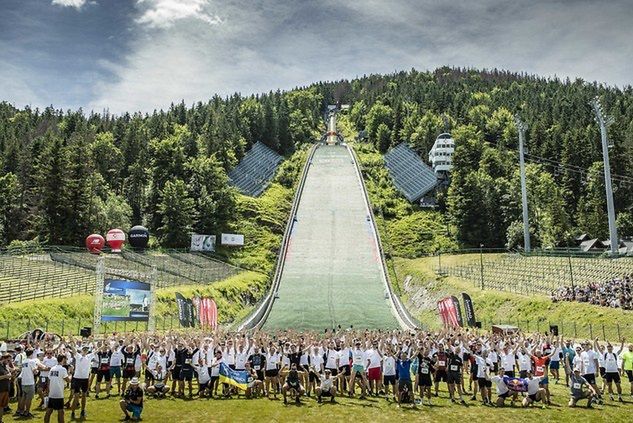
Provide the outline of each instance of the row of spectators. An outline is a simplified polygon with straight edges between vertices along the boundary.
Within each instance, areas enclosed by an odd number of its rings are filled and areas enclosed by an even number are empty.
[[[631,274],[620,278],[615,278],[607,281],[589,284],[585,286],[577,286],[573,288],[569,286],[564,286],[559,288],[552,292],[552,300],[556,302],[559,301],[572,301],[585,302],[606,307],[619,308],[626,310],[633,310],[633,279]]]

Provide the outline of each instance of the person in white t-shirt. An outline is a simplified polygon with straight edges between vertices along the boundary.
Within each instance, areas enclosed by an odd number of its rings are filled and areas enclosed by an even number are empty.
[[[379,350],[379,344],[378,340],[374,340],[371,348],[366,351],[367,357],[369,360],[368,372],[369,388],[370,394],[378,396],[382,389],[382,375],[381,373],[382,357]]]
[[[265,388],[266,396],[270,395],[271,391],[272,391],[274,397],[276,400],[277,396],[279,383],[279,372],[281,357],[274,345],[270,345],[266,355],[265,382]]]
[[[326,369],[323,375],[320,376],[320,384],[315,390],[317,397],[318,404],[322,402],[322,397],[330,397],[330,403],[336,403],[335,398],[337,391],[335,384],[336,381],[346,376],[343,372],[334,377],[331,376],[331,369]]]
[[[27,357],[21,361],[21,371],[19,377],[21,383],[22,395],[21,395],[16,414],[17,417],[25,417],[29,418],[33,417],[30,411],[33,398],[35,394],[35,375],[38,370],[44,370],[47,368],[33,357],[34,351],[33,349],[27,349],[25,352]]]
[[[40,407],[45,407],[44,400],[48,393],[48,384],[49,370],[42,370],[40,373],[39,393],[41,397],[41,402]],[[44,356],[41,361],[44,366],[49,369],[53,367],[58,364],[58,359],[53,355],[53,351],[49,348]]]
[[[583,345],[583,350],[580,356],[582,366],[581,369],[581,373],[584,379],[593,387],[597,394],[597,403],[602,404],[601,391],[597,385],[596,379],[599,367],[598,358],[598,354],[591,348],[591,343],[587,341]]]
[[[534,376],[532,370],[528,371],[527,386],[527,396],[523,400],[522,407],[527,407],[532,404],[543,400],[545,396],[545,389],[540,387],[540,383],[544,376]]]
[[[48,371],[48,393],[47,408],[44,420],[45,423],[49,423],[51,415],[55,411],[57,411],[58,417],[58,422],[64,423],[64,388],[66,383],[70,381],[70,378],[66,369],[64,366],[66,362],[66,357],[63,355],[59,355],[56,359],[56,364]]]
[[[75,364],[71,387],[73,391],[74,398],[71,407],[72,412],[71,416],[74,421],[75,417],[75,411],[78,407],[81,399],[81,408],[80,417],[85,418],[86,414],[85,410],[86,404],[86,400],[89,387],[88,383],[91,370],[91,364],[94,358],[94,354],[89,353],[89,347],[84,345],[79,353],[71,344],[69,348],[74,355],[75,360]]]
[[[366,369],[367,369],[370,361],[365,352],[361,347],[361,341],[356,341],[354,347],[351,352],[352,356],[352,365],[349,392],[350,397],[354,397],[355,384],[360,377],[361,394],[360,399],[364,399],[367,387]]]
[[[495,385],[498,397],[497,396],[496,405],[498,407],[503,407],[505,404],[505,399],[512,397],[512,403],[516,400],[518,396],[517,392],[512,392],[508,387],[505,382],[504,377],[509,377],[505,368],[501,367],[496,375],[489,378],[491,382]]]

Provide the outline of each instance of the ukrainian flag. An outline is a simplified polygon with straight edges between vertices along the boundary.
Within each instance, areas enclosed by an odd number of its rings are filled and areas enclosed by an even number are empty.
[[[219,382],[228,384],[236,387],[241,390],[246,390],[248,383],[248,375],[246,371],[240,371],[234,370],[224,363],[220,363],[219,374]]]

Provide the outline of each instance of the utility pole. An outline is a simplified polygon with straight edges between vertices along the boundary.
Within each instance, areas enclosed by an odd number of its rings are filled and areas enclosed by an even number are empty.
[[[481,282],[481,289],[484,290],[484,273],[483,254],[483,244],[480,244],[480,262]]]
[[[604,175],[608,216],[608,220],[610,236],[610,251],[611,255],[618,255],[618,239],[614,207],[613,194],[611,182],[610,167],[609,161],[607,131],[608,127],[614,122],[613,117],[605,114],[599,97],[595,97],[590,103],[596,115],[596,120],[600,126],[603,157]]]
[[[529,227],[529,221],[527,197],[526,179],[526,175],[524,157],[524,152],[525,132],[527,128],[527,124],[526,124],[520,120],[519,116],[515,116],[515,121],[519,134],[519,149],[520,171],[521,184],[522,204],[524,239],[524,251],[529,254],[531,250]]]

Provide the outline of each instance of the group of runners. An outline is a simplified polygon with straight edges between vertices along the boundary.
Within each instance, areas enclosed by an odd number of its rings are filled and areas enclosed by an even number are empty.
[[[266,397],[300,402],[302,398],[313,397],[320,403],[324,401],[336,402],[337,396],[383,396],[399,404],[431,405],[445,383],[450,401],[465,404],[468,400],[499,407],[516,402],[525,407],[551,403],[550,383],[563,383],[569,387],[569,406],[573,407],[585,399],[588,407],[606,400],[625,402],[622,381],[628,382],[629,395],[633,396],[633,344],[626,346],[624,339],[616,345],[598,340],[581,342],[539,334],[495,334],[488,332],[451,329],[437,332],[367,331],[352,330],[316,332],[201,333],[196,335],[184,333],[112,335],[99,339],[46,337],[17,345],[2,354],[0,362],[0,410],[9,411],[9,397],[17,398],[15,417],[30,418],[35,396],[48,422],[53,412],[57,412],[58,421],[64,421],[64,410],[68,408],[73,416],[86,417],[86,398],[94,394],[95,399],[117,395],[125,419],[141,419],[144,397],[180,397],[225,398],[240,396],[247,398]]]

